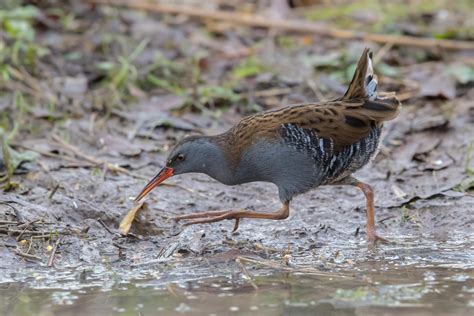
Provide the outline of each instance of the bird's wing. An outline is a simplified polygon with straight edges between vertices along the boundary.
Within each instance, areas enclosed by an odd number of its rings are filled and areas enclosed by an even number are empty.
[[[284,107],[279,109],[264,112],[245,118],[222,136],[222,146],[228,146],[227,152],[232,161],[238,162],[241,154],[251,145],[264,138],[271,140],[281,140],[289,142],[296,141],[295,137],[291,137],[292,129],[287,127],[292,126],[303,131],[300,141],[305,142],[312,138],[318,141],[326,139],[330,142],[334,152],[339,152],[348,146],[357,142],[368,135],[373,127],[379,126],[385,121],[390,120],[396,117],[400,108],[400,103],[393,95],[383,98],[377,97],[377,78],[373,71],[372,54],[369,50],[365,49],[359,61],[353,78],[344,96],[339,99],[326,102],[302,104]]]
[[[380,125],[384,121],[393,119],[399,111],[399,101],[393,97],[384,99],[367,100],[339,100],[316,104],[300,104],[266,112],[245,118],[230,131],[233,145],[237,147],[239,152],[243,152],[247,147],[261,139],[277,140],[282,138],[287,141],[291,138],[291,130],[287,126],[294,126],[306,130],[308,135],[329,140],[332,144],[335,153],[367,136],[372,128]]]
[[[280,127],[280,133],[287,135],[284,126],[293,125],[308,131],[309,135],[313,135],[317,138],[327,139],[331,141],[334,152],[339,152],[344,148],[359,141],[367,136],[374,127],[380,127],[383,121],[394,119],[397,115],[399,108],[399,101],[395,98],[388,99],[364,100],[343,100],[330,102],[317,106],[308,105],[300,109],[304,114],[286,117],[282,121],[283,131]]]

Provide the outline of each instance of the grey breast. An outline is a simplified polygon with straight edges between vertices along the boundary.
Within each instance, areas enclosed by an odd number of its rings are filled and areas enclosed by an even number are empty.
[[[249,148],[243,155],[236,171],[236,176],[241,183],[259,181],[270,182],[275,184],[279,190],[279,196],[282,201],[288,201],[295,195],[305,192],[319,185],[322,181],[320,172],[312,157],[305,152],[278,140],[271,141],[267,140],[263,140],[257,142],[249,147]]]

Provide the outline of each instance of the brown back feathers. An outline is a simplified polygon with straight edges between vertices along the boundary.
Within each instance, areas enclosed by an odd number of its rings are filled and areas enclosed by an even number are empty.
[[[280,127],[285,124],[294,124],[313,131],[321,138],[331,139],[335,150],[337,152],[367,136],[373,127],[380,127],[382,122],[396,118],[400,108],[400,102],[392,95],[386,98],[378,98],[376,93],[377,87],[377,78],[373,72],[372,53],[366,48],[359,61],[353,78],[345,95],[341,98],[331,101],[293,105],[253,115],[245,118],[225,134],[219,135],[221,145],[227,147],[226,151],[229,155],[229,161],[238,163],[242,154],[248,147],[262,139],[269,141],[278,141]]]

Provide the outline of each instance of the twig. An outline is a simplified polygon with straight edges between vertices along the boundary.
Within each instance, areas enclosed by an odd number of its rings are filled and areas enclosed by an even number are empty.
[[[16,221],[0,221],[0,225],[4,225],[7,224],[5,225],[12,224],[18,224],[18,222]]]
[[[15,250],[14,253],[26,259],[33,260],[39,260],[40,262],[41,258],[40,257],[33,255],[22,252],[18,250]]]
[[[39,221],[39,219],[38,219],[31,221],[22,225],[19,225],[18,228],[22,230],[18,236],[17,236],[16,240],[19,241],[23,235],[31,225]]]
[[[53,189],[48,195],[48,199],[52,199],[54,195],[60,187],[60,185],[58,182]]]
[[[58,238],[55,244],[51,254],[48,260],[47,266],[50,267],[52,267],[53,266],[56,253],[61,240],[61,238]]]
[[[132,9],[136,9],[165,14],[180,14],[198,18],[218,20],[256,27],[261,27],[294,32],[316,34],[341,39],[356,39],[366,41],[370,41],[378,43],[422,47],[428,48],[439,47],[447,49],[458,50],[464,49],[469,50],[474,50],[474,42],[455,40],[439,39],[401,35],[390,35],[369,33],[365,32],[340,29],[317,23],[301,20],[290,20],[272,19],[267,17],[251,14],[241,14],[232,12],[213,10],[206,10],[198,7],[182,6],[173,6],[150,2],[142,1],[92,0],[88,0],[89,3],[110,5],[117,6],[124,6]]]
[[[21,224],[17,226],[17,229],[22,229],[22,230],[26,228],[27,228],[33,224],[37,224],[35,223],[42,221],[42,219],[34,219],[36,220],[32,220],[28,222]]]
[[[121,235],[119,234],[120,233],[114,232],[105,224],[101,218],[97,218],[97,220],[106,231],[112,235]]]
[[[11,143],[10,145],[13,147],[18,147],[32,151],[36,152],[44,156],[64,160],[66,160],[77,164],[84,163],[72,157],[61,155],[49,152],[31,147],[18,143]],[[90,162],[87,163],[90,164]]]
[[[30,239],[27,251],[26,252],[28,255],[30,252],[33,244],[33,240],[31,236]]]
[[[50,232],[33,231],[29,230],[16,230],[6,229],[0,228],[0,234],[7,234],[18,235],[16,234],[29,235],[39,237],[39,236],[44,237],[48,237],[50,236]],[[69,231],[52,231],[52,233],[60,235],[72,235],[73,233]]]
[[[68,143],[56,134],[53,134],[52,138],[60,145],[67,150],[75,155],[75,156],[80,157],[87,161],[96,165],[104,165],[109,170],[126,174],[136,178],[142,179],[146,179],[146,177],[133,173],[126,169],[121,167],[104,161],[98,158],[87,155],[83,153],[76,147]]]
[[[0,243],[0,246],[12,248],[16,248],[18,246],[15,244],[5,242],[1,242],[3,243]]]
[[[33,239],[49,239],[51,238],[51,234],[43,232],[43,234],[41,235],[35,235],[30,237],[31,241]]]
[[[240,258],[239,257],[235,260],[242,272],[245,277],[249,282],[255,290],[258,290],[258,286],[257,286],[248,272],[244,264],[242,263]]]

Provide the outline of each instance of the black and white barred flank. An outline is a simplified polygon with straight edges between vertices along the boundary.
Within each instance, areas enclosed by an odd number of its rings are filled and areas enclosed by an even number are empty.
[[[381,132],[381,128],[377,127],[372,127],[368,135],[357,142],[347,146],[337,153],[334,150],[334,144],[332,139],[328,138],[319,137],[316,131],[312,129],[305,129],[295,124],[285,124],[281,126],[280,132],[285,144],[293,147],[300,152],[306,152],[314,160],[315,166],[315,172],[318,172],[322,181],[321,185],[334,183],[342,179],[366,165],[376,154],[378,149]]]

